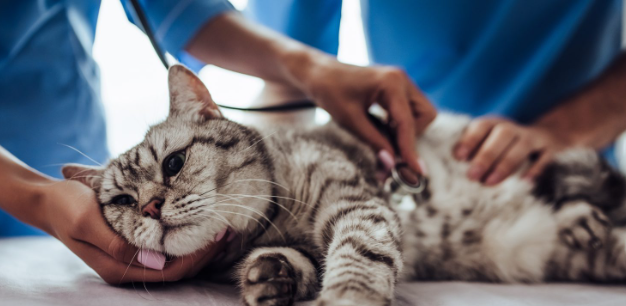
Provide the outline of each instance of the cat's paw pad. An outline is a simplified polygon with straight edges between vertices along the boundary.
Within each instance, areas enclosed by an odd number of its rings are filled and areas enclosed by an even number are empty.
[[[557,221],[559,224],[559,235],[561,240],[570,247],[583,250],[598,249],[602,248],[606,243],[611,226],[610,222],[601,210],[584,201],[574,201],[564,205],[557,213]]]
[[[254,262],[250,264],[245,274],[246,276],[243,282],[243,288],[242,292],[243,298],[247,305],[254,306],[274,306],[293,305],[297,287],[294,270],[285,257],[279,254],[272,254],[258,257]]]

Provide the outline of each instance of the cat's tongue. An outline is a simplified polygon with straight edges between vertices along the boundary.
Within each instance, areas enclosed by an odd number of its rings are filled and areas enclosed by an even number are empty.
[[[227,242],[231,242],[237,235],[238,234],[231,229],[227,227],[217,233],[214,239],[214,243],[215,241],[216,243],[222,241],[225,237]]]
[[[220,242],[226,235],[228,231],[228,227],[223,228],[221,231],[217,233],[214,239],[214,242]]]
[[[143,249],[138,253],[138,261],[146,267],[157,270],[163,270],[165,264],[166,258],[163,254],[151,250]]]
[[[161,253],[156,252],[151,250],[143,249],[138,253],[138,261],[146,267],[157,270],[163,270],[166,261],[166,257]],[[234,232],[230,231],[228,227],[226,227],[216,234],[214,241],[216,243],[220,242],[225,239],[229,242],[234,239],[236,235]]]

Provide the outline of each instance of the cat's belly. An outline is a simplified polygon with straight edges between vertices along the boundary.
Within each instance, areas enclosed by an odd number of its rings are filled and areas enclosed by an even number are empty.
[[[429,184],[430,198],[417,203],[414,211],[400,211],[405,233],[404,240],[405,273],[407,278],[473,280],[515,282],[534,282],[542,280],[546,264],[552,255],[557,239],[557,226],[550,207],[534,197],[531,192],[532,186],[516,174],[495,187],[488,187],[469,180],[466,175],[469,164],[453,159],[451,151],[464,126],[438,131],[436,126],[419,143],[419,153],[429,167]]]
[[[401,213],[405,226],[404,248],[407,270],[407,275],[423,279],[447,279],[516,282],[524,281],[531,282],[542,281],[545,265],[550,258],[557,240],[556,224],[549,207],[536,202],[530,197],[508,201],[504,205],[491,205],[490,199],[479,200],[475,198],[458,195],[460,200],[439,199],[436,195],[437,191],[433,191],[433,199],[427,203],[423,203],[411,212]]]

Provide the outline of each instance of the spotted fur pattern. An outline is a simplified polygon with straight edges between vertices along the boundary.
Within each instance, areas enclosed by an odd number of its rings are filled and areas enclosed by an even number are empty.
[[[227,227],[241,235],[228,246],[226,254],[208,266],[213,276],[222,271],[234,277],[241,287],[243,301],[248,305],[290,305],[299,300],[316,298],[316,305],[392,305],[396,281],[413,279],[509,282],[540,282],[550,280],[623,280],[626,276],[625,229],[611,227],[624,222],[624,179],[608,167],[592,151],[576,150],[561,155],[534,186],[515,175],[495,187],[486,187],[466,179],[467,164],[457,161],[451,156],[452,148],[468,122],[467,118],[442,114],[419,140],[418,149],[432,172],[428,191],[414,198],[414,209],[400,212],[390,205],[375,176],[375,156],[371,150],[351,135],[333,124],[309,129],[254,129],[224,119],[201,82],[181,65],[170,69],[171,110],[168,119],[150,129],[143,142],[113,160],[103,170],[74,165],[63,168],[65,176],[81,180],[96,191],[105,218],[115,231],[137,246],[177,256],[187,254],[211,244],[215,235]],[[184,166],[172,176],[167,170],[171,156],[184,154]],[[155,199],[161,202],[159,220],[141,213]],[[120,204],[123,194],[132,197]]]

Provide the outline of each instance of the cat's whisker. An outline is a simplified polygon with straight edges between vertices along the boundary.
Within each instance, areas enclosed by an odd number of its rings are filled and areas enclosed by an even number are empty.
[[[260,142],[266,139],[267,138],[272,136],[278,132],[278,130],[276,131],[271,133],[254,142],[253,144],[246,148],[242,149],[239,153],[241,153],[253,147]]]
[[[312,207],[312,205],[308,203],[302,201],[294,198],[281,196],[273,196],[280,199],[283,199],[296,202],[296,203],[303,204],[309,207]]]
[[[211,209],[212,212],[220,213],[219,212],[229,213],[246,217],[257,222],[260,226],[264,228],[265,231],[267,231],[267,228],[258,220],[248,215],[243,214],[235,212]],[[286,240],[286,239],[282,232],[273,222],[269,221],[268,221],[270,225],[276,229],[276,230],[280,235],[285,242]]]
[[[275,201],[265,198],[262,196],[251,195],[239,194],[231,194],[227,196],[236,196],[247,198],[254,198],[258,199],[265,200],[274,204],[282,208],[287,212],[296,220],[298,220],[296,216],[288,209],[283,205]],[[227,195],[222,194],[222,196],[226,196]]]
[[[235,181],[224,184],[221,188],[237,183],[241,183],[245,182],[254,181],[266,182],[280,187],[286,189],[284,190],[288,191],[290,190],[286,187],[282,185],[272,181],[268,180],[253,178],[255,179],[243,179],[235,180]],[[216,187],[211,189],[200,194],[199,195],[199,196],[203,196],[207,193],[214,191],[218,189],[218,187]]]
[[[122,281],[127,273],[133,262],[140,251],[139,247],[131,259],[130,262],[127,267],[125,271],[122,276],[121,280],[119,281]]]
[[[72,180],[80,178],[102,178],[102,176],[96,175],[89,175],[87,176],[73,176],[69,178],[68,179]]]
[[[103,166],[103,165],[87,155],[76,148],[72,146],[66,144],[60,143],[56,143],[58,144],[69,148],[75,151],[91,161],[99,166]]]
[[[252,181],[265,182],[274,185],[275,185],[282,188],[287,191],[291,191],[285,186],[280,184],[269,180],[261,179],[241,179],[236,181],[241,182]]]
[[[265,214],[258,210],[251,207],[247,207],[247,206],[230,203],[220,203],[222,204],[211,205],[214,206],[230,206],[242,208],[253,212],[257,214],[265,219],[269,222],[271,222],[267,217]]]
[[[223,222],[228,226],[232,228],[233,226],[224,216],[217,214],[214,215],[200,214],[200,216],[205,217],[209,217],[214,220],[217,220]],[[221,219],[215,219],[218,217],[223,218]]]

